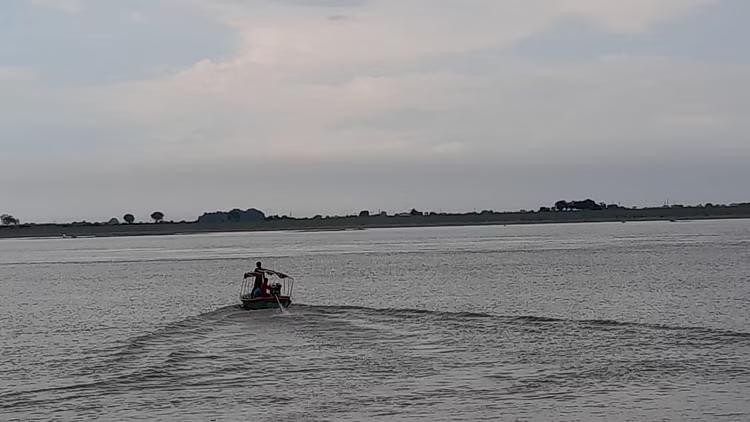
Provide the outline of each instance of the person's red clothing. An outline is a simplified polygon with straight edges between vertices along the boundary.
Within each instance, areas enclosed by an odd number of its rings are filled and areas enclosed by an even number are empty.
[[[269,296],[268,280],[265,276],[261,285],[261,295],[264,296]]]

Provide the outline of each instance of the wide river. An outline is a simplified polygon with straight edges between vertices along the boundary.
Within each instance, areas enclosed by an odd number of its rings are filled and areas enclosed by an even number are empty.
[[[750,220],[721,221],[625,223],[393,229],[329,232],[273,232],[122,238],[32,239],[0,240],[0,420],[170,420],[221,421],[468,420],[750,420]],[[239,308],[238,288],[243,274],[257,261],[295,276],[294,304],[285,314],[277,310],[249,311]]]

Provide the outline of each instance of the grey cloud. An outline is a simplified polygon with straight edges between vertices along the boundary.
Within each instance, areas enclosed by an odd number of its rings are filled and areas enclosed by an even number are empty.
[[[639,204],[660,203],[666,198],[685,202],[745,200],[750,127],[744,112],[750,108],[749,67],[723,62],[682,61],[668,58],[625,56],[550,63],[516,58],[508,47],[561,18],[554,2],[538,2],[541,12],[521,2],[510,18],[501,13],[503,3],[477,1],[468,10],[459,2],[417,7],[429,3],[285,2],[289,7],[251,8],[244,2],[201,2],[206,10],[215,7],[239,40],[235,57],[223,60],[202,60],[180,71],[134,81],[63,87],[35,79],[3,81],[0,103],[0,179],[13,181],[3,192],[5,210],[25,219],[104,219],[130,211],[162,209],[172,218],[192,218],[206,210],[256,206],[269,212],[304,214],[353,212],[362,208],[396,210],[419,208],[451,210],[532,208],[558,199],[590,196],[600,200]],[[621,20],[597,6],[585,14],[589,20],[603,13],[602,23],[630,29],[672,16],[668,10],[640,18],[642,10]],[[355,25],[331,25],[325,18],[339,14],[335,8],[357,7],[364,18]]]
[[[275,2],[284,4],[295,5],[307,6],[324,7],[345,7],[360,6],[364,5],[370,1],[368,0],[274,0]]]

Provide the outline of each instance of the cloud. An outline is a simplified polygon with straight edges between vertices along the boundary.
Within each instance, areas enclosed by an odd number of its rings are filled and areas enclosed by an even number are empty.
[[[33,6],[38,7],[50,8],[61,11],[65,13],[72,14],[76,14],[81,12],[84,8],[84,0],[29,0]]]
[[[617,0],[612,1],[604,0],[559,0],[561,10],[573,16],[582,18],[597,26],[617,32],[634,33],[645,31],[652,25],[680,17],[717,2],[717,0]]]
[[[106,147],[121,154],[192,161],[238,158],[270,160],[281,163],[319,162],[324,163],[361,158],[386,161],[393,156],[428,159],[454,153],[479,159],[490,157],[503,164],[523,160],[541,168],[559,159],[580,166],[591,160],[618,161],[647,159],[650,154],[662,160],[683,156],[695,157],[722,151],[748,155],[750,146],[743,142],[750,130],[741,110],[750,109],[750,66],[706,63],[659,58],[622,56],[577,63],[537,63],[504,57],[484,66],[485,73],[468,75],[446,69],[415,69],[378,76],[357,76],[327,81],[274,71],[252,62],[203,62],[176,75],[156,80],[127,83],[47,94],[46,126],[89,131],[105,128],[90,147],[91,152]],[[39,119],[25,122],[30,127],[46,127]],[[709,150],[706,140],[710,139],[714,147]]]
[[[276,156],[308,156],[317,154],[365,154],[369,151],[418,150],[426,141],[416,139],[435,137],[430,131],[414,127],[399,134],[385,126],[378,128],[370,125],[368,133],[352,131],[353,122],[384,121],[380,116],[391,116],[391,123],[412,112],[440,116],[460,114],[462,106],[476,101],[479,87],[486,92],[510,89],[516,77],[513,60],[502,62],[478,75],[434,68],[434,60],[461,60],[460,54],[505,47],[546,28],[558,20],[578,15],[617,30],[639,28],[704,5],[706,1],[664,1],[656,8],[649,2],[512,0],[508,1],[481,0],[442,2],[418,0],[407,2],[378,1],[358,2],[236,2],[232,1],[192,2],[196,9],[235,28],[241,40],[234,58],[223,61],[204,60],[169,77],[99,88],[97,102],[113,106],[113,113],[132,119],[126,124],[143,124],[152,129],[153,143],[181,154],[215,154],[219,151]],[[435,144],[450,144],[456,140],[436,136]],[[330,15],[347,15],[344,21],[331,22]],[[198,139],[208,136],[212,139],[200,148]],[[424,69],[423,63],[433,60],[431,69]],[[477,120],[469,115],[464,120]],[[474,133],[476,128],[463,128]],[[161,122],[153,127],[149,122]]]
[[[654,8],[643,2],[533,1],[493,1],[431,2],[415,0],[406,4],[382,1],[360,2],[337,2],[321,7],[299,2],[231,2],[200,3],[198,9],[235,28],[241,40],[234,58],[220,61],[204,60],[176,73],[154,79],[48,92],[47,108],[59,105],[44,118],[48,122],[29,122],[29,126],[66,127],[76,133],[106,133],[89,142],[91,151],[128,145],[131,153],[189,160],[228,157],[256,157],[291,162],[399,155],[413,157],[440,156],[450,152],[468,154],[498,153],[502,157],[529,157],[544,151],[558,150],[566,159],[583,161],[603,145],[648,144],[663,149],[673,148],[680,139],[742,130],[742,120],[729,103],[738,96],[713,95],[721,86],[743,86],[745,69],[638,57],[603,58],[571,65],[525,62],[502,53],[502,48],[571,15],[585,16],[617,29],[611,15],[642,26],[705,4],[701,1],[665,2]],[[501,51],[468,70],[455,68],[454,61],[468,62],[500,45]],[[327,17],[344,12],[349,20],[332,23]],[[567,154],[583,147],[590,153]],[[674,102],[674,98],[688,97],[690,102]]]
[[[314,205],[317,198],[327,198],[331,211],[374,197],[385,198],[382,207],[440,206],[441,199],[452,195],[467,203],[482,197],[472,207],[500,208],[514,204],[490,202],[500,186],[522,202],[568,184],[586,186],[584,174],[617,173],[610,183],[626,183],[629,172],[657,175],[661,168],[683,169],[703,159],[714,162],[750,157],[750,146],[745,141],[750,130],[742,111],[750,109],[750,66],[642,56],[603,56],[576,62],[552,63],[514,58],[511,46],[564,20],[583,20],[603,30],[627,33],[647,31],[651,26],[683,16],[709,4],[710,0],[618,1],[552,0],[372,1],[195,1],[165,2],[194,12],[232,28],[237,33],[235,55],[226,59],[204,59],[182,69],[148,79],[84,86],[52,86],[27,77],[25,86],[5,91],[0,106],[7,111],[0,119],[0,141],[16,146],[0,158],[0,176],[8,178],[30,167],[48,170],[27,180],[8,197],[25,198],[49,185],[101,192],[122,189],[122,202],[133,195],[146,198],[156,207],[173,207],[240,206],[230,200],[253,190],[275,189],[274,201],[284,207],[294,207],[292,196]],[[0,67],[0,82],[34,74]],[[162,192],[183,192],[185,197],[170,204]],[[513,180],[521,180],[529,189],[515,189]],[[45,151],[28,158],[29,148]],[[596,188],[606,193],[603,176]]]
[[[148,22],[148,18],[145,13],[137,10],[131,10],[123,13],[123,19],[130,22],[138,24],[143,24]]]
[[[10,66],[0,66],[0,83],[7,82],[26,82],[36,80],[38,76],[36,71],[32,69],[24,67]]]
[[[240,55],[246,61],[272,66],[284,70],[303,69],[310,71],[356,67],[384,66],[395,63],[409,63],[437,55],[458,53],[483,49],[507,47],[547,28],[560,20],[580,19],[607,30],[626,32],[644,31],[654,24],[685,15],[713,2],[713,0],[631,0],[461,0],[447,1],[413,0],[406,2],[379,0],[356,2],[294,2],[260,1],[240,2],[222,0],[209,2],[194,0],[191,4],[206,15],[234,28],[242,37]],[[330,16],[347,17],[332,21]]]

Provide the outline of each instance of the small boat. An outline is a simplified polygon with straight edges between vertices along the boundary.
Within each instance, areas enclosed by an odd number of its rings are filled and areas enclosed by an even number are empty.
[[[273,283],[268,282],[268,290],[255,297],[252,294],[254,285],[255,277],[253,272],[245,273],[240,289],[239,295],[242,302],[242,308],[250,310],[280,308],[288,308],[292,302],[291,298],[294,282],[294,278],[280,272],[269,270],[263,270],[263,273],[276,278]]]

